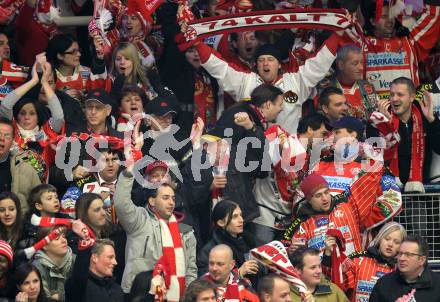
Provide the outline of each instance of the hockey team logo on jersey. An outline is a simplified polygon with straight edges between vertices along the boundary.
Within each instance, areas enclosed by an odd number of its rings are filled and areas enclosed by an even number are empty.
[[[392,190],[398,191],[400,190],[395,180],[395,177],[391,175],[383,175],[381,179],[381,187],[382,191],[387,191],[390,189],[394,189]]]
[[[298,102],[298,95],[292,91],[291,90],[284,92],[283,97],[284,101],[290,104],[296,104],[294,103]]]
[[[334,216],[337,218],[342,218],[344,215],[343,211],[339,209],[334,212]]]

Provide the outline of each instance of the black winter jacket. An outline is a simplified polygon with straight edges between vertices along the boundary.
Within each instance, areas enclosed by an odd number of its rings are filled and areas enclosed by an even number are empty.
[[[75,302],[79,301],[86,302],[96,302],[100,301],[111,302],[124,302],[124,294],[120,285],[115,282],[113,278],[103,278],[96,275],[89,271],[89,268],[91,253],[90,249],[78,252],[71,278],[67,280],[65,287],[66,298],[66,302]]]
[[[232,200],[239,204],[242,211],[245,222],[249,222],[260,215],[253,192],[254,179],[258,177],[261,178],[267,176],[267,172],[262,172],[262,165],[266,139],[264,133],[264,127],[256,112],[248,102],[239,102],[224,111],[211,133],[217,136],[224,137],[224,130],[228,128],[232,128],[231,146],[230,157],[227,174],[227,182],[226,186],[223,190],[223,196]],[[235,113],[247,112],[256,127],[252,130],[247,130],[243,127],[235,124],[234,120]],[[256,139],[260,142],[260,146],[252,146],[248,141],[246,146],[242,141],[244,138],[249,139]],[[259,163],[249,172],[243,172],[249,169],[250,165],[254,166],[255,162]],[[239,154],[245,151],[243,154]]]
[[[239,267],[246,261],[245,256],[254,246],[253,242],[247,234],[235,238],[230,235],[222,229],[216,228],[212,234],[212,238],[201,250],[198,255],[197,260],[198,273],[200,277],[205,274],[208,270],[209,258],[209,254],[212,248],[220,244],[224,244],[228,246],[232,249],[233,254],[233,258],[235,261],[236,267]]]
[[[426,301],[433,302],[440,302],[440,275],[431,271],[431,269],[426,268],[418,279],[413,283],[407,283],[401,275],[399,270],[388,274],[379,279],[374,287],[369,300],[371,302],[393,302],[404,296],[408,295],[406,301],[418,301],[422,302]],[[410,298],[412,294],[414,297]]]

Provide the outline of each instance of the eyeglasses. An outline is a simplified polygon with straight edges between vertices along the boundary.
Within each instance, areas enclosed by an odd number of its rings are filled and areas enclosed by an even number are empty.
[[[397,257],[399,257],[404,256],[408,258],[416,256],[423,256],[423,255],[415,253],[407,252],[399,252],[397,253]]]
[[[79,49],[75,49],[70,51],[66,51],[62,53],[64,54],[73,55],[79,53],[77,54],[81,54],[81,50],[82,51],[79,47]]]

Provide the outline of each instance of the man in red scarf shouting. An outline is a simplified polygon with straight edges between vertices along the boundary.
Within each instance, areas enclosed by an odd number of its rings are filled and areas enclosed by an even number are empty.
[[[434,114],[433,102],[429,94],[426,94],[422,101],[414,101],[416,97],[416,91],[414,83],[410,79],[403,77],[394,79],[390,87],[390,100],[380,100],[378,104],[379,112],[374,112],[369,119],[372,124],[387,141],[387,148],[384,159],[389,162],[391,172],[400,179],[400,185],[404,187],[404,191],[409,192],[424,192],[423,182],[427,182],[429,178],[429,171],[433,151],[440,155],[440,120]],[[369,136],[378,136],[370,132]]]

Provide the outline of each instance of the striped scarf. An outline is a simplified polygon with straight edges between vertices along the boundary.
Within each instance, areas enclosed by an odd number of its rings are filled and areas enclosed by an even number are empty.
[[[162,255],[155,266],[162,267],[162,269],[154,270],[156,275],[161,273],[164,277],[165,285],[167,289],[166,296],[166,301],[179,301],[182,296],[183,296],[185,288],[185,259],[181,236],[179,230],[178,223],[174,215],[171,216],[168,221],[167,221],[156,214],[160,224],[162,241]]]
[[[240,296],[240,289],[244,287],[243,286],[239,284],[238,280],[235,275],[231,272],[230,275],[228,283],[226,287],[227,288],[217,287],[216,291],[217,293],[217,302],[237,302],[241,301]],[[209,273],[206,273],[203,277],[203,279],[205,279],[214,283]]]
[[[411,135],[411,154],[412,154],[409,177],[408,181],[405,185],[405,191],[410,192],[415,191],[424,192],[423,181],[423,168],[425,157],[425,143],[422,112],[414,105],[412,105],[411,117],[413,122],[413,127]],[[390,159],[390,170],[397,177],[400,177],[398,151],[398,147],[400,142],[399,127],[400,121],[397,116],[393,114],[391,122],[382,114],[378,112],[374,112],[370,117],[370,121],[375,128],[377,128],[381,135],[386,139],[387,149],[384,154],[385,160]]]

